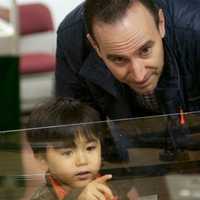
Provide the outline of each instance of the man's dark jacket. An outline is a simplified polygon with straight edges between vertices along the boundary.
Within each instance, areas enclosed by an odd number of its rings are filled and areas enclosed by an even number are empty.
[[[125,85],[116,80],[96,53],[87,40],[86,35],[86,31],[84,19],[84,12],[83,3],[65,17],[58,30],[57,45],[56,91],[56,96],[71,96],[87,102],[98,110],[101,114],[103,118],[108,117],[113,119],[142,116],[154,114],[139,106],[134,93]],[[165,48],[165,64],[163,72],[155,92],[160,104],[161,113],[176,113],[181,108],[185,111],[193,111],[200,110],[200,0],[156,0],[157,4],[163,9],[166,22],[166,35],[163,41]]]

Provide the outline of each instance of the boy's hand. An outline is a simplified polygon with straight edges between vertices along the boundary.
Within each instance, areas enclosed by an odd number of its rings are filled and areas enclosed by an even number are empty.
[[[113,195],[111,189],[106,185],[106,181],[110,180],[112,177],[112,175],[105,175],[103,176],[98,178],[91,182],[85,187],[81,193],[78,198],[78,200],[111,200],[113,199]]]

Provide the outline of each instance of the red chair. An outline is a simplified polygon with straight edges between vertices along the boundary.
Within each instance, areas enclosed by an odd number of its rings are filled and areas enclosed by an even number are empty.
[[[53,22],[51,14],[49,9],[46,5],[39,3],[31,3],[25,4],[18,5],[19,21],[19,40],[20,62],[20,70],[21,76],[20,80],[21,104],[22,111],[27,111],[31,110],[34,105],[40,102],[45,99],[49,98],[53,96],[54,81],[55,59],[55,48],[56,34],[54,30]]]
[[[49,10],[45,5],[39,3],[35,3],[33,4],[25,4],[19,5],[18,11],[19,13],[19,32],[21,37],[28,35],[31,35],[43,32],[50,32],[54,31],[53,23],[50,11]],[[20,70],[21,74],[39,73],[53,71],[55,68],[55,56],[52,54],[47,53],[43,52],[36,52],[32,53],[28,52],[30,53],[25,53],[21,54],[20,61]],[[37,46],[41,45],[43,44],[37,44],[39,45]],[[31,44],[26,44],[29,45]]]

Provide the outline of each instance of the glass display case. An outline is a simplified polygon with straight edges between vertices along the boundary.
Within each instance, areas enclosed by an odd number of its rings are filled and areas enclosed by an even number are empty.
[[[51,167],[47,166],[45,159],[50,159],[50,155],[45,153],[51,149],[57,150],[63,159],[69,159],[75,154],[78,143],[72,136],[73,130],[96,130],[101,142],[101,158],[102,162],[98,177],[108,174],[112,174],[112,179],[105,181],[116,192],[119,199],[162,200],[189,200],[200,199],[200,178],[199,174],[200,168],[200,112],[191,113],[180,113],[172,115],[165,115],[132,119],[110,120],[98,122],[66,125],[65,124],[45,127],[37,127],[18,130],[0,131],[0,186],[0,199],[19,199],[24,191],[25,186],[29,186],[30,196],[38,192],[38,188],[44,187],[46,181],[52,181],[49,177],[49,169],[55,172],[52,163],[48,163]],[[79,163],[81,170],[73,171],[72,175],[76,176],[79,180],[84,180],[90,177],[90,172],[91,168],[87,169],[87,161],[83,160],[85,148],[90,153],[97,147],[92,143],[82,149],[79,153],[82,164]],[[58,164],[59,175],[61,179],[65,180],[65,172],[69,172],[74,167],[63,164],[61,159]],[[116,154],[127,150],[128,154],[128,161],[121,161],[113,159],[112,155],[113,149]],[[16,166],[16,160],[19,158],[22,151],[27,152],[23,160],[24,165],[22,169]],[[15,140],[17,134],[29,142],[22,144]],[[48,157],[40,157],[41,153]],[[69,199],[64,197],[62,199]]]

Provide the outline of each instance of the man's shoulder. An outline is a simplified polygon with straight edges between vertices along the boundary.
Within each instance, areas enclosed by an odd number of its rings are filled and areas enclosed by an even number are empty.
[[[177,1],[172,1],[172,5],[174,17],[175,20],[174,21],[176,27],[185,29],[189,29],[194,31],[196,30],[200,30],[200,26],[199,22],[200,18],[200,1],[198,0],[175,0]]]
[[[70,30],[74,27],[79,27],[84,25],[84,2],[80,4],[74,9],[69,13],[66,16],[61,23],[58,28],[58,33],[61,32],[65,31],[66,30]]]
[[[162,8],[163,8],[164,12],[167,22],[171,22],[170,24],[174,26],[175,26],[175,28],[195,30],[199,31],[200,29],[200,22],[199,24],[200,16],[200,1],[198,0],[173,0],[155,0],[156,3]]]

